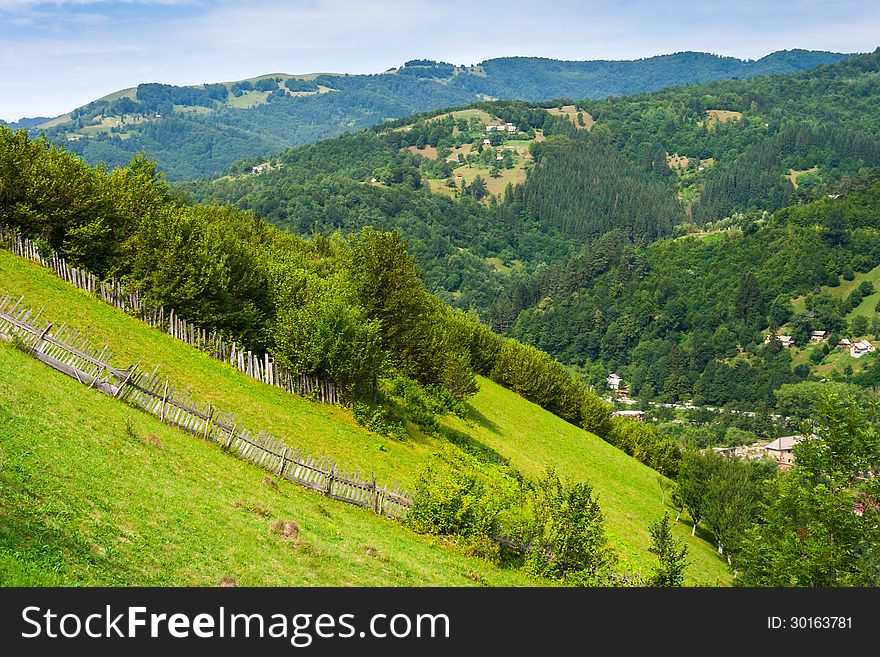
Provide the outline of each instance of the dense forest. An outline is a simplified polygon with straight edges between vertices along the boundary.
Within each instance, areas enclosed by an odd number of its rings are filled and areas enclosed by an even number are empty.
[[[792,76],[779,75],[662,90],[651,94],[577,103],[597,121],[589,131],[558,112],[558,103],[482,102],[453,113],[431,112],[281,154],[273,171],[190,184],[182,189],[196,198],[254,210],[275,224],[306,235],[316,231],[353,232],[368,224],[404,232],[429,288],[450,304],[475,311],[495,329],[541,348],[582,371],[592,384],[602,386],[606,373],[618,370],[641,398],[668,401],[695,399],[706,404],[773,408],[775,389],[807,380],[834,357],[826,348],[796,362],[791,351],[762,346],[766,333],[789,332],[803,345],[812,330],[827,330],[839,335],[866,336],[873,326],[850,325],[849,313],[874,290],[866,283],[840,300],[819,289],[869,274],[878,261],[876,167],[880,166],[880,118],[877,113],[879,52]],[[478,148],[497,153],[513,143],[528,144],[531,158],[523,164],[527,179],[494,196],[478,198],[469,186],[455,187],[454,195],[432,193],[431,180],[448,178],[461,164],[479,166]],[[519,126],[515,143],[481,133],[474,111]],[[868,366],[846,377],[874,386]],[[470,140],[473,154],[448,162]],[[671,240],[665,238],[696,231],[703,235]],[[436,160],[419,154],[436,148]],[[806,308],[793,309],[797,297]]]
[[[818,290],[822,285],[839,286],[843,275],[867,272],[880,265],[880,184],[866,190],[786,209],[769,216],[759,214],[741,215],[731,227],[706,234],[656,242],[647,247],[630,246],[619,232],[611,232],[567,262],[518,282],[495,308],[503,316],[519,315],[509,334],[557,355],[563,362],[594,367],[593,381],[599,384],[604,372],[619,370],[631,384],[632,392],[646,399],[673,401],[694,398],[699,402],[719,406],[736,399],[751,408],[773,402],[773,389],[808,378],[809,363],[793,366],[791,353],[775,344],[764,345],[764,334],[787,326],[800,346],[809,342],[810,330],[827,330],[841,336],[853,335],[844,317],[874,287],[853,290],[856,297],[837,298]],[[791,301],[804,294],[809,315],[795,313]],[[530,308],[518,313],[515,308],[525,302]]]
[[[793,50],[775,52],[755,61],[742,60],[697,52],[682,52],[630,61],[614,61],[602,60],[578,62],[528,57],[515,57],[487,60],[479,65],[485,77],[470,75],[458,75],[450,84],[498,98],[512,98],[535,101],[557,98],[598,98],[647,92],[675,85],[696,84],[720,79],[747,78],[772,74],[788,74],[835,62],[848,57],[841,54],[817,51]]]
[[[313,79],[271,75],[233,83],[180,87],[154,83],[140,84],[132,94],[115,94],[74,110],[67,121],[24,119],[11,127],[30,129],[81,155],[88,163],[122,167],[138,152],[148,153],[172,181],[207,177],[222,173],[236,160],[266,157],[285,148],[308,143],[421,111],[478,101],[486,97],[537,100],[560,98],[599,98],[616,94],[645,92],[671,85],[804,70],[839,60],[849,55],[825,52],[795,50],[774,53],[754,62],[700,53],[680,53],[628,62],[563,62],[549,59],[519,58],[492,59],[470,68],[440,62],[413,60],[382,75],[324,75]]]

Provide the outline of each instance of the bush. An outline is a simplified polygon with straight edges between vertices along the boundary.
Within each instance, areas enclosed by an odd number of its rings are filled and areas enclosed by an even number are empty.
[[[406,436],[406,431],[402,424],[392,419],[389,415],[387,410],[381,407],[373,407],[363,402],[355,402],[353,406],[353,413],[356,420],[359,424],[380,435],[388,437],[396,440],[404,440]]]
[[[420,475],[413,496],[413,503],[406,521],[415,532],[463,538],[472,543],[487,544],[497,533],[497,518],[502,511],[512,505],[518,488],[516,481],[499,468],[483,464],[474,458],[451,447],[434,457]]]
[[[608,546],[604,528],[604,518],[597,499],[589,483],[564,484],[551,468],[536,484],[533,534],[526,558],[526,565],[529,571],[537,575],[559,580],[591,574],[597,574],[615,562],[614,554]],[[587,577],[580,584],[590,583]]]

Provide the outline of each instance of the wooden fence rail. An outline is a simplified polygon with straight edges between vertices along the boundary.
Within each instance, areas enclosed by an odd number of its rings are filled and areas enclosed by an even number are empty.
[[[45,256],[35,243],[0,225],[0,242],[8,243],[13,253],[51,269],[62,279],[115,307],[168,334],[173,338],[204,351],[213,357],[228,363],[245,374],[266,384],[283,389],[290,393],[314,399],[323,403],[334,404],[340,403],[341,397],[335,383],[321,380],[317,377],[300,374],[296,375],[277,365],[268,355],[246,350],[235,342],[226,341],[216,330],[208,331],[177,315],[174,311],[144,303],[137,291],[125,292],[121,282],[115,279],[104,281],[88,271],[73,267],[55,253]]]
[[[0,338],[13,341],[35,358],[88,386],[129,403],[158,418],[191,434],[216,443],[237,456],[286,479],[335,499],[370,509],[381,515],[397,518],[404,518],[412,504],[409,494],[396,485],[387,489],[379,485],[374,477],[362,480],[359,473],[345,473],[332,460],[302,454],[302,450],[293,450],[283,441],[262,430],[256,434],[236,422],[234,415],[206,403],[197,403],[188,389],[181,391],[155,372],[149,373],[138,371],[138,365],[125,369],[118,369],[106,363],[112,355],[106,345],[97,347],[84,335],[63,325],[56,329],[52,323],[38,321],[40,314],[23,305],[23,300],[0,296]]]

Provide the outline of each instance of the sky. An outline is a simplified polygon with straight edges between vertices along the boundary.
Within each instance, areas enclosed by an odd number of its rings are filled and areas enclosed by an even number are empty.
[[[798,48],[844,52],[870,52],[880,45],[880,3],[875,0],[739,0],[722,4],[699,0],[391,0],[53,0],[0,0],[0,120],[13,121],[23,117],[57,116],[112,92],[149,81],[180,85],[237,80],[268,73],[346,72],[375,74],[411,59],[426,58],[466,65],[502,56],[538,56],[570,60],[639,58],[683,51],[702,51],[754,60],[776,50]]]

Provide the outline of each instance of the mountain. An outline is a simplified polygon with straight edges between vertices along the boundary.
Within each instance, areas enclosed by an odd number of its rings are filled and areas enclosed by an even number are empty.
[[[549,583],[562,576],[526,569],[522,555],[500,553],[515,531],[525,549],[542,537],[547,519],[531,515],[537,490],[601,500],[602,515],[593,524],[611,572],[631,575],[652,564],[648,524],[665,513],[658,468],[671,475],[681,456],[677,447],[639,423],[615,419],[595,395],[545,354],[495,335],[473,318],[443,306],[423,289],[412,261],[396,234],[365,230],[349,237],[303,239],[274,229],[248,212],[184,203],[167,188],[144,158],[112,173],[89,167],[69,154],[0,127],[0,213],[7,224],[29,238],[42,253],[54,253],[104,278],[119,277],[148,304],[159,304],[298,373],[309,373],[335,385],[344,403],[331,407],[264,384],[71,285],[48,269],[0,249],[0,298],[25,297],[56,330],[87,332],[95,345],[107,343],[119,368],[139,360],[144,371],[155,369],[195,400],[235,413],[238,426],[266,430],[289,446],[329,457],[349,472],[359,468],[412,489],[413,508],[405,524],[383,521],[374,511],[337,503],[321,491],[306,491],[236,459],[202,434],[190,437],[35,361],[22,337],[0,345],[0,400],[0,448],[6,456],[0,509],[7,520],[0,531],[0,570],[4,582],[56,584],[210,584],[229,577],[246,584],[321,583],[405,584],[421,578],[437,583]],[[690,547],[689,581],[698,584],[728,583],[730,574],[707,541],[682,525],[674,530]],[[337,564],[358,557],[380,561],[349,578]],[[182,574],[179,564],[198,560],[191,537],[215,556]],[[294,522],[298,542],[277,534],[283,522]],[[219,527],[233,527],[238,538],[233,552]],[[382,555],[402,562],[384,579]],[[638,452],[613,446],[619,435],[635,442]],[[143,561],[159,547],[169,559]],[[94,508],[115,509],[95,518]]]
[[[780,308],[820,286],[840,283],[840,277],[851,270],[858,281],[871,280],[876,262],[870,216],[878,211],[871,190],[880,163],[880,51],[793,75],[722,81],[564,105],[515,101],[482,102],[451,112],[433,112],[283,152],[272,160],[273,168],[257,175],[239,166],[235,175],[180,186],[199,200],[238,205],[296,233],[355,231],[368,224],[404,233],[431,290],[449,304],[476,311],[496,329],[535,345],[583,372],[598,386],[609,372],[619,368],[645,396],[671,402],[697,395],[715,405],[731,402],[773,405],[772,390],[835,369],[820,359],[818,367],[779,359],[735,367],[741,381],[708,393],[700,378],[737,351],[758,349],[771,325],[779,328],[791,321]],[[752,294],[755,311],[745,318],[736,314],[740,277],[748,272],[743,295]],[[812,230],[789,222],[790,206],[814,216]],[[667,241],[685,233],[706,236],[700,240]],[[849,330],[847,322],[821,327],[813,329]],[[843,216],[833,226],[822,212]],[[516,131],[499,133],[496,126],[516,125]],[[869,359],[858,362],[855,375],[866,370]],[[845,235],[838,243],[821,234]],[[786,257],[774,255],[785,244]]]
[[[112,167],[125,165],[135,153],[144,152],[157,161],[170,180],[194,179],[224,173],[233,161],[256,157],[255,165],[274,152],[418,112],[491,98],[541,100],[560,98],[599,98],[611,95],[650,91],[673,84],[691,84],[710,80],[799,71],[849,57],[845,54],[816,51],[793,50],[774,53],[754,62],[690,51],[632,61],[599,61],[571,62],[534,58],[505,58],[488,60],[473,66],[459,66],[419,59],[377,75],[310,74],[306,75],[270,74],[242,81],[183,87],[146,83],[108,95],[53,120],[23,119],[15,126],[31,129],[78,154],[91,164],[102,162]]]
[[[520,99],[538,101],[556,98],[590,99],[647,92],[671,86],[702,83],[720,79],[747,78],[771,74],[790,74],[839,61],[851,55],[819,51],[792,50],[775,52],[757,60],[743,60],[697,52],[684,52],[629,61],[562,61],[543,58],[518,57],[491,59],[479,65],[482,75],[457,75],[449,82],[454,86],[502,99]]]

